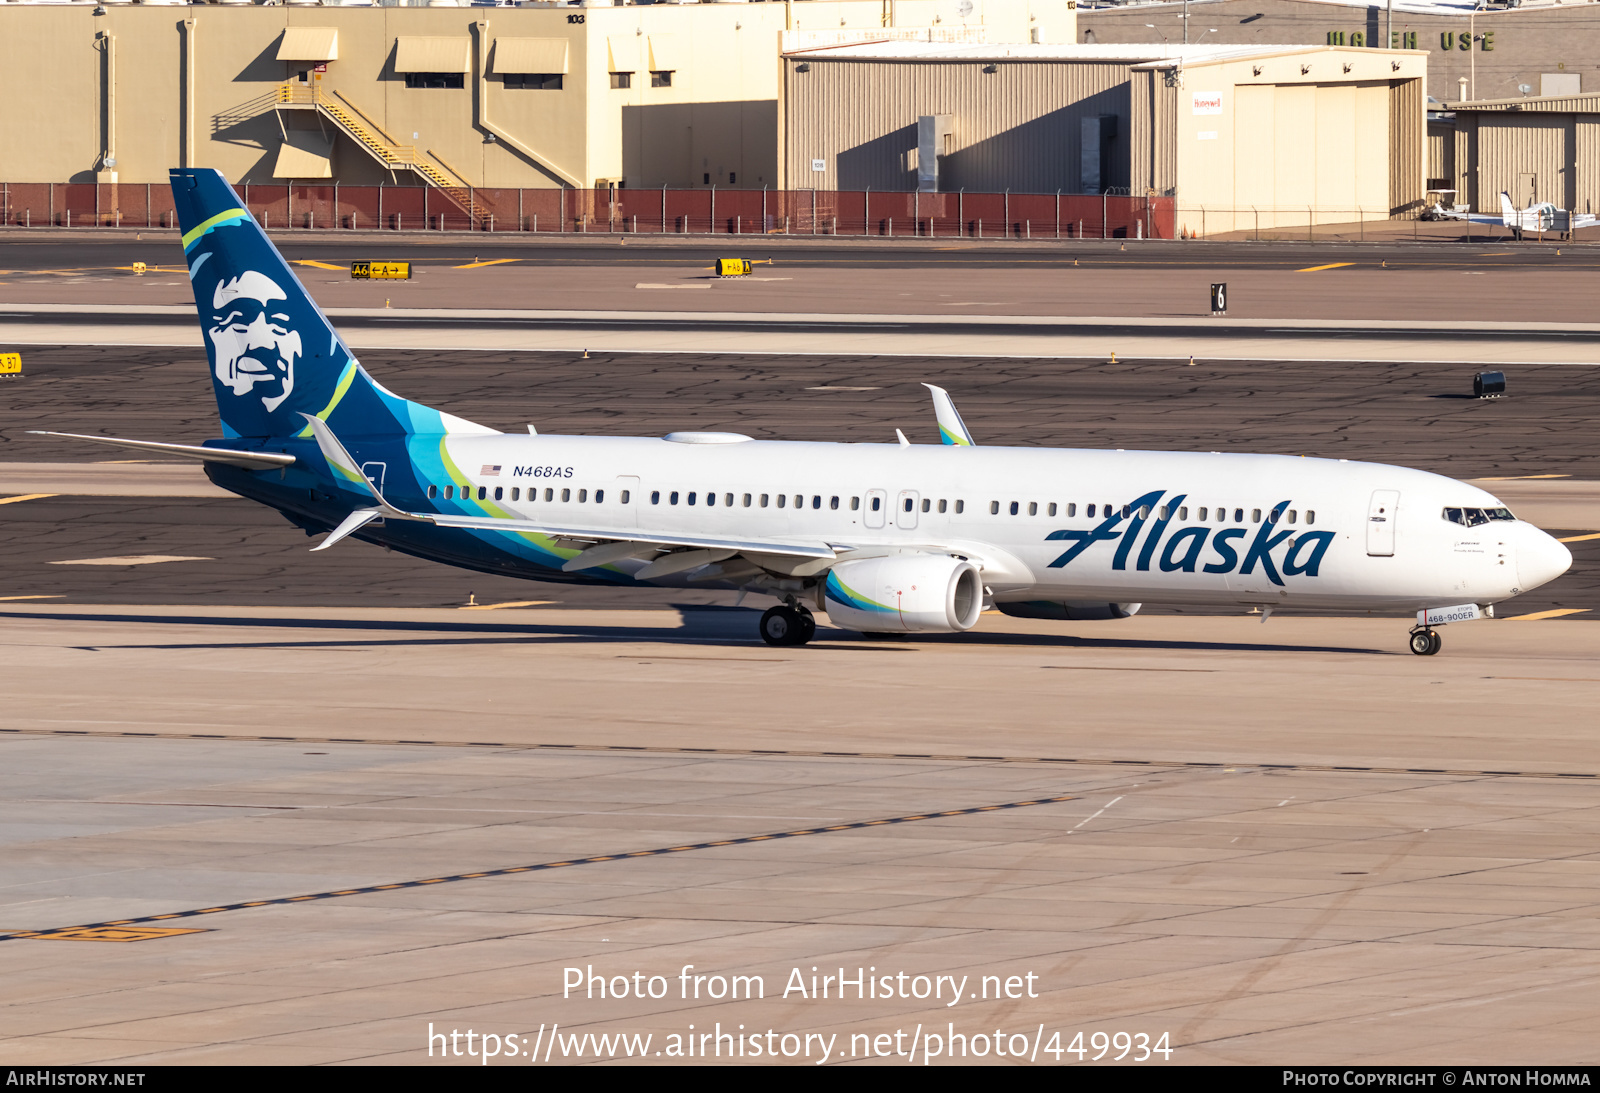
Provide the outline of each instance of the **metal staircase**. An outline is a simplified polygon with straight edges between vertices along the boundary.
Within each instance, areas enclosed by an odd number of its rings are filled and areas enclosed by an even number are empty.
[[[475,227],[483,227],[490,215],[474,198],[470,185],[439,164],[421,155],[415,146],[396,144],[363,118],[355,108],[323,93],[320,87],[285,83],[277,89],[275,105],[279,108],[313,109],[330,121],[389,170],[403,169],[412,171],[446,196],[469,217]]]

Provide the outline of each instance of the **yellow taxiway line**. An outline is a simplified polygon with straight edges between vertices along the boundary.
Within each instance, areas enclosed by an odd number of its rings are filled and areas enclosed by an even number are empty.
[[[1580,613],[1586,613],[1591,609],[1555,609],[1510,617],[1501,621],[1536,621],[1560,617]]]
[[[1298,270],[1295,272],[1314,272],[1345,267],[1352,266],[1356,263],[1350,262],[1340,262],[1310,267]]]
[[[46,493],[33,493],[0,498],[0,505],[58,496],[57,495]]]

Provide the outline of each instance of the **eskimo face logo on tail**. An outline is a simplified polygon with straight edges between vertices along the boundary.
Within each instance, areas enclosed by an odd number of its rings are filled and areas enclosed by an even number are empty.
[[[286,303],[288,296],[276,282],[259,272],[247,271],[232,279],[219,281],[214,292],[212,320],[208,330],[213,349],[215,375],[219,383],[229,388],[235,396],[258,398],[268,414],[277,410],[293,391],[295,363],[303,354],[300,336],[291,326]]]
[[[1207,574],[1239,573],[1244,576],[1252,575],[1258,565],[1271,583],[1283,586],[1282,576],[1319,577],[1321,563],[1335,536],[1332,531],[1299,531],[1281,522],[1292,501],[1282,500],[1270,510],[1272,515],[1258,526],[1252,540],[1248,528],[1235,526],[1214,529],[1196,524],[1183,527],[1161,543],[1173,516],[1188,497],[1181,493],[1160,506],[1165,490],[1154,490],[1119,508],[1108,506],[1105,518],[1091,530],[1065,529],[1048,533],[1046,540],[1070,541],[1073,545],[1049,564],[1050,568],[1063,568],[1099,542],[1116,543],[1111,569],[1125,571],[1131,560],[1138,571],[1149,571],[1154,563],[1161,572],[1195,572],[1198,565]],[[1213,553],[1208,557],[1201,556],[1208,545]]]

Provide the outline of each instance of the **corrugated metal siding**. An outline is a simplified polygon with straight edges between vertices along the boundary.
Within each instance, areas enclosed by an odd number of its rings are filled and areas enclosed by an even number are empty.
[[[1484,102],[1452,105],[1448,108],[1458,112],[1485,113],[1489,112],[1542,113],[1558,112],[1595,113],[1600,112],[1600,93],[1557,98],[1497,100]]]
[[[1442,185],[1448,188],[1455,187],[1455,147],[1456,129],[1452,123],[1430,121],[1427,126],[1427,175],[1430,180],[1443,180]]]
[[[1130,160],[1130,190],[1136,196],[1152,191],[1158,196],[1173,195],[1176,186],[1178,85],[1168,82],[1168,72],[1161,70],[1135,71],[1130,79],[1132,127],[1129,144]]]
[[[1426,114],[1422,80],[1418,79],[1390,81],[1390,137],[1391,141],[1389,198],[1392,215],[1415,215],[1420,209],[1426,184]]]
[[[1478,136],[1478,205],[1497,207],[1497,194],[1505,190],[1520,209],[1534,200],[1566,206],[1570,199],[1568,181],[1573,122],[1571,116],[1547,115],[1524,116],[1481,115]]]
[[[1130,186],[1132,119],[1129,65],[1118,63],[1000,63],[995,73],[984,73],[984,63],[849,61],[801,57],[785,59],[786,181],[791,188],[914,190],[917,117],[932,114],[952,114],[951,152],[941,159],[941,190],[1078,191],[1080,119],[1089,115],[1117,115],[1118,131],[1111,149],[1108,185]],[[812,160],[823,160],[824,171],[813,172]]]
[[[1574,193],[1573,210],[1588,213],[1600,212],[1600,118],[1577,117],[1574,125],[1575,159],[1572,172]]]
[[[1154,112],[1156,108],[1153,84],[1155,73],[1151,71],[1133,72],[1130,79],[1130,191],[1139,192],[1154,186],[1155,141],[1158,128]]]
[[[1473,210],[1482,210],[1477,195],[1478,163],[1478,144],[1477,140],[1478,118],[1472,115],[1458,114],[1455,141],[1456,188],[1458,192],[1458,201],[1469,204]]]
[[[1175,193],[1177,169],[1177,117],[1179,88],[1175,81],[1169,83],[1166,70],[1147,70],[1133,73],[1131,81],[1132,99],[1131,105],[1132,131],[1129,146],[1131,162],[1130,188],[1135,196],[1153,190],[1158,196]]]

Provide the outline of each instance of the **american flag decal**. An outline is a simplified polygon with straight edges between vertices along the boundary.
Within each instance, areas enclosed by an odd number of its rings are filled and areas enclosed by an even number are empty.
[[[488,477],[492,477],[499,476],[501,469],[501,465],[483,465],[479,476]]]

